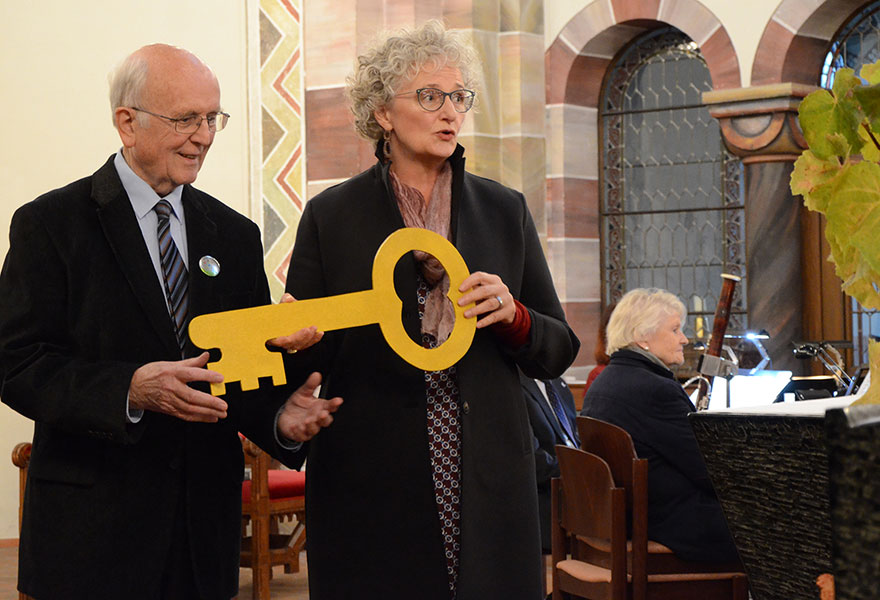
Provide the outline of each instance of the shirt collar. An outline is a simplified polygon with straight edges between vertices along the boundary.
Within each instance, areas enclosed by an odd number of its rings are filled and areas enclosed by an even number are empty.
[[[138,219],[141,219],[152,210],[161,197],[141,178],[133,171],[127,163],[120,148],[115,157],[114,165]],[[164,197],[170,204],[177,218],[181,220],[183,214],[182,199],[182,193],[183,185],[179,185]]]

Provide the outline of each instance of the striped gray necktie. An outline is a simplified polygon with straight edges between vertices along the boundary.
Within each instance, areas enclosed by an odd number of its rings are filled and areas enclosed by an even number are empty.
[[[172,211],[171,207],[167,200],[162,199],[153,207],[159,219],[157,230],[161,264],[164,276],[165,289],[170,306],[170,314],[174,325],[179,347],[182,356],[186,341],[185,329],[188,309],[188,291],[187,270],[176,245],[171,235],[169,217]]]

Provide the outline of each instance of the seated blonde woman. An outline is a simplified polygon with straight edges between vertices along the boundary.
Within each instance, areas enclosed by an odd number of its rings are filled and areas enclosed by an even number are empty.
[[[610,317],[607,329],[607,350],[611,361],[588,389],[582,414],[614,424],[626,430],[632,436],[638,456],[649,461],[648,535],[650,539],[666,545],[681,559],[696,561],[737,561],[738,556],[687,416],[696,409],[669,367],[684,363],[683,348],[689,341],[681,330],[687,309],[678,298],[665,290],[639,288],[625,294]]]

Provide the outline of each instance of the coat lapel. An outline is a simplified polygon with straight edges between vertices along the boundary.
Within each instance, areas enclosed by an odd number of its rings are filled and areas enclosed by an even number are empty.
[[[216,281],[201,272],[199,262],[203,256],[218,256],[218,250],[223,242],[219,238],[218,228],[207,204],[203,200],[198,191],[188,185],[184,187],[182,199],[185,213],[189,262],[187,266],[189,287],[189,313],[190,319],[205,312],[207,307],[211,305],[209,299]]]
[[[479,269],[474,262],[484,253],[479,244],[483,242],[486,234],[485,227],[485,222],[481,222],[484,228],[481,232],[475,227],[477,223],[472,214],[472,199],[467,196],[464,185],[465,173],[465,159],[463,155],[464,148],[459,145],[450,160],[453,168],[453,182],[451,216],[451,240],[461,255],[471,273]]]
[[[98,206],[97,214],[106,238],[126,279],[152,327],[172,357],[179,354],[173,328],[163,293],[130,202],[120,181],[111,157],[93,176],[92,197]]]
[[[537,381],[532,380],[532,393],[541,408],[552,428],[555,434],[557,439],[563,443],[568,438],[563,431],[558,419],[551,407],[548,400],[539,388]]]

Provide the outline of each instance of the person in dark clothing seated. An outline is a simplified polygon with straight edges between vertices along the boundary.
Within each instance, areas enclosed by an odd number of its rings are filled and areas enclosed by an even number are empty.
[[[588,390],[583,414],[622,427],[632,436],[637,454],[649,461],[648,537],[665,545],[681,559],[695,561],[738,561],[738,556],[687,416],[696,409],[668,366],[684,363],[683,348],[688,341],[681,328],[687,311],[679,299],[667,291],[653,288],[632,290],[623,296],[610,318],[607,330],[609,363]]]
[[[576,413],[572,393],[561,377],[545,380],[538,380],[519,374],[532,432],[535,462],[542,549],[543,554],[549,554],[551,550],[550,532],[551,504],[550,480],[560,475],[555,449],[556,443],[576,448],[580,445],[575,419]]]
[[[617,303],[611,303],[605,307],[603,311],[600,325],[597,331],[597,336],[596,345],[594,351],[594,358],[596,362],[596,366],[591,370],[586,380],[583,393],[583,400],[585,400],[588,389],[593,382],[609,363],[610,357],[607,352],[607,327],[610,317]],[[585,408],[587,405],[582,402],[582,404]]]

